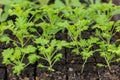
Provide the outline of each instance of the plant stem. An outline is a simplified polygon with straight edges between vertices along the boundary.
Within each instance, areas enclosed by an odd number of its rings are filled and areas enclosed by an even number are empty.
[[[105,56],[105,60],[107,64],[109,70],[111,71],[110,63],[106,58]]]
[[[31,37],[31,35],[23,45],[23,47],[26,45],[29,40],[30,40]]]
[[[86,58],[82,66],[81,73],[83,73],[85,65],[87,61],[87,60]]]

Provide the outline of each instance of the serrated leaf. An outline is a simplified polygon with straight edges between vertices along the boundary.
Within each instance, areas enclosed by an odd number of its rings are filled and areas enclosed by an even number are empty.
[[[7,49],[2,52],[3,59],[2,63],[6,65],[11,64],[11,61],[9,60],[12,56],[12,52],[13,54],[14,50],[10,48]]]
[[[36,51],[36,47],[35,47],[32,45],[28,45],[28,46],[22,49],[22,52],[27,53],[25,54],[34,53]]]
[[[3,58],[7,59],[11,57],[13,52],[15,51],[11,48],[7,48],[9,49],[4,50],[2,53]]]
[[[19,75],[23,69],[24,69],[25,65],[24,63],[18,62],[18,64],[13,67],[13,73]]]
[[[40,38],[37,38],[35,41],[35,43],[43,45],[45,45],[49,43],[49,40]]]
[[[80,39],[79,44],[82,48],[83,47],[87,45],[87,40],[84,39]]]
[[[42,46],[39,47],[40,54],[44,54],[46,52],[46,48]]]
[[[11,39],[6,35],[5,35],[1,37],[0,41],[5,42],[6,42],[7,45],[9,43]]]
[[[52,46],[56,46],[59,51],[60,49],[61,51],[62,47],[67,47],[69,44],[65,41],[56,40],[52,40],[51,45]]]
[[[93,51],[89,51],[85,50],[81,52],[81,54],[84,60],[89,58],[89,57],[93,55]]]
[[[78,55],[80,54],[80,51],[76,48],[71,51],[75,53]]]
[[[35,54],[30,54],[28,57],[29,62],[32,63],[36,62],[39,58],[39,56]]]
[[[30,28],[29,31],[31,32],[35,32],[38,31],[34,28]]]
[[[20,59],[22,56],[21,57],[21,52],[20,48],[16,47],[12,56],[10,59],[11,61],[20,60]]]
[[[93,45],[92,44],[97,42],[98,40],[99,42],[99,38],[91,37],[89,37],[91,38],[87,40],[87,42],[89,45]]]

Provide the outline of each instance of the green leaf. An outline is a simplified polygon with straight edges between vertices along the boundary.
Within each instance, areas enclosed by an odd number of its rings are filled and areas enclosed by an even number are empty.
[[[35,54],[30,54],[28,57],[29,62],[32,63],[36,62],[39,58],[39,56]]]
[[[81,52],[81,54],[84,60],[92,56],[93,55],[93,51],[89,51],[85,50]]]
[[[120,62],[120,58],[119,58],[115,60],[118,62]]]
[[[47,67],[42,64],[38,64],[38,67],[42,68],[46,68]]]
[[[106,65],[100,64],[102,63],[97,63],[97,66],[100,67],[104,67]]]
[[[119,14],[120,14],[120,9],[116,9],[118,10],[113,11],[111,15],[112,16]]]
[[[45,45],[49,43],[49,40],[40,38],[37,38],[35,41],[35,43],[43,45]]]
[[[50,57],[54,49],[54,46],[50,46],[47,48],[46,49],[45,54],[46,52],[49,57]]]
[[[119,45],[116,50],[114,50],[119,57],[120,55],[120,45]]]
[[[13,73],[19,75],[20,75],[21,71],[24,69],[25,65],[24,63],[18,62],[18,64],[13,67]]]
[[[100,56],[102,57],[106,57],[106,54],[108,54],[104,52],[100,52]]]
[[[55,55],[53,59],[56,61],[58,61],[62,58],[62,54],[61,53],[57,53],[59,54]]]
[[[3,4],[8,5],[12,2],[9,0],[0,0],[0,4]]]
[[[9,14],[7,13],[3,13],[1,16],[1,22],[5,21],[8,17]]]
[[[42,46],[39,47],[40,54],[45,54],[46,52],[46,48]]]
[[[9,48],[7,49],[2,52],[3,60],[3,64],[7,64],[5,65],[10,64],[10,60],[9,59],[11,58],[14,51],[12,48]]]
[[[71,51],[75,53],[78,55],[80,54],[80,51],[76,48]]]
[[[80,39],[79,44],[82,48],[83,47],[87,45],[87,40],[84,39]]]
[[[51,41],[50,45],[52,46],[56,46],[59,51],[60,49],[61,51],[62,47],[67,47],[69,44],[65,41],[61,40],[63,41],[59,40],[55,40],[55,39]]]
[[[75,7],[80,7],[81,5],[80,1],[78,0],[71,0],[71,5]]]
[[[108,47],[108,51],[113,53],[117,52],[118,49],[117,49],[115,44],[109,44]]]
[[[0,41],[5,42],[6,42],[7,45],[9,43],[11,39],[6,35],[5,35],[1,37],[0,40]]]
[[[22,49],[22,52],[27,53],[25,54],[34,53],[36,51],[36,47],[35,47],[32,45],[28,45],[28,46]]]
[[[9,5],[15,3],[23,3],[23,0],[4,0],[0,0],[0,4]],[[25,1],[27,0],[24,0]]]
[[[50,0],[39,0],[39,2],[43,5],[47,5]]]
[[[10,59],[11,61],[20,60],[20,59],[22,56],[21,55],[21,51],[19,47],[16,47],[12,56]]]
[[[55,0],[55,3],[56,7],[63,8],[61,7],[65,7],[65,4],[60,0]]]
[[[89,45],[93,45],[91,44],[95,43],[99,41],[99,38],[91,37],[89,37],[91,38],[87,40],[87,42]]]
[[[29,30],[31,32],[37,32],[37,30],[36,29],[31,27]]]

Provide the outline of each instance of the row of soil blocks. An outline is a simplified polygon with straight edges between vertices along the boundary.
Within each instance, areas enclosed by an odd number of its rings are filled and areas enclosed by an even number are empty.
[[[82,66],[83,62],[82,64],[79,56],[77,59],[71,58],[73,59],[69,60],[67,64],[62,63],[66,61],[61,61],[60,63],[55,65],[55,67],[54,67],[56,71],[52,72],[51,72],[46,69],[36,68],[36,70],[34,66],[30,66],[28,67],[22,72],[21,77],[18,78],[18,77],[10,73],[11,69],[11,68],[8,67],[7,70],[8,74],[7,77],[8,79],[7,80],[22,80],[20,79],[25,80],[119,80],[120,78],[120,65],[116,64],[111,65],[112,69],[110,72],[106,67],[99,68],[98,66],[97,68],[97,66],[93,60],[95,59],[92,59],[88,62],[85,64],[84,72],[82,74],[81,71]],[[1,78],[3,79],[1,80],[6,80],[6,79]],[[94,62],[89,62],[92,61]]]
[[[101,61],[101,63],[105,63],[104,62],[102,59],[96,58],[95,58],[96,56],[89,59],[88,58],[88,62],[85,65],[83,73],[81,73],[82,65],[83,65],[83,61],[80,56],[76,56],[76,55],[72,53],[68,55],[67,55],[66,59],[65,57],[58,63],[54,66],[55,71],[51,72],[46,69],[42,68],[37,68],[37,63],[29,66],[24,69],[26,70],[22,71],[22,72],[20,77],[19,77],[15,75],[14,76],[12,72],[12,68],[9,64],[9,66],[5,66],[1,64],[0,65],[0,80],[119,80],[120,78],[120,64],[112,64],[111,66],[112,70],[110,71],[106,68],[108,67],[97,67],[96,63]],[[39,64],[41,62],[40,60]]]

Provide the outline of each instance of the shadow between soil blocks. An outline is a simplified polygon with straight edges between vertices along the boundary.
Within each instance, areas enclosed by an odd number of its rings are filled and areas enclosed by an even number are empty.
[[[6,68],[0,67],[0,80],[6,80]]]

